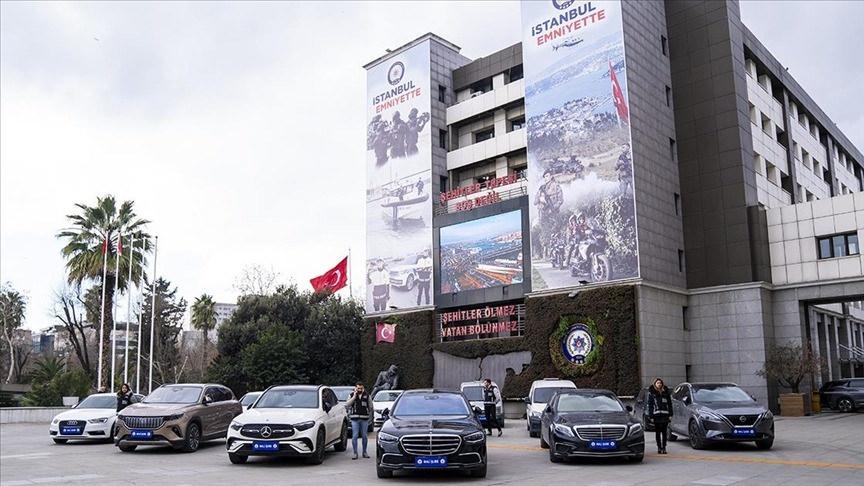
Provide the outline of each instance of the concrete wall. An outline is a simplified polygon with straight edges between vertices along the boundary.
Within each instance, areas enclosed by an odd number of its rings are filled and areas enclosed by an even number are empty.
[[[446,167],[447,151],[440,146],[441,129],[446,135],[448,128],[446,118],[446,108],[455,102],[455,94],[453,86],[451,72],[471,61],[452,48],[433,39],[431,42],[430,65],[431,75],[430,93],[431,101],[432,172],[432,194],[434,195],[447,190],[447,188],[440,188],[441,182],[440,176],[447,176],[448,172]],[[439,101],[438,94],[438,86],[446,87],[446,93],[444,101]]]
[[[647,386],[654,378],[661,377],[672,386],[686,380],[685,364],[687,355],[687,333],[684,329],[683,309],[687,304],[687,296],[681,293],[660,289],[641,284],[637,289],[637,300],[640,352],[640,377],[643,386]]]
[[[51,422],[56,415],[62,412],[70,410],[70,408],[62,407],[13,407],[9,408],[0,408],[0,424],[23,423],[45,423],[46,425]]]

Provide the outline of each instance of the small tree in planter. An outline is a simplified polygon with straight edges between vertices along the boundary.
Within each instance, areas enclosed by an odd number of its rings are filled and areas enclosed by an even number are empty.
[[[769,348],[763,368],[755,373],[758,375],[770,379],[776,380],[780,386],[790,389],[792,393],[780,394],[780,406],[782,415],[799,416],[804,416],[805,395],[800,392],[800,384],[805,378],[818,371],[821,363],[819,359],[809,348],[805,348],[800,345],[791,342],[786,345],[774,345]]]

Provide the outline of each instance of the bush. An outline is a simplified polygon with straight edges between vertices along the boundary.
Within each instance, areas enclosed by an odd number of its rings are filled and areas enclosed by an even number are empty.
[[[74,396],[80,399],[89,395],[91,389],[90,378],[82,369],[76,369],[71,371],[62,371],[47,382],[38,383],[34,383],[32,389],[24,397],[23,402],[25,406],[41,406],[45,407],[58,406],[63,406],[62,398],[66,396]]]

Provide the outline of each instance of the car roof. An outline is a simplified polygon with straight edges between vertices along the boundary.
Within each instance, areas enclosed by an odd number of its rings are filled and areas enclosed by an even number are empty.
[[[695,387],[718,386],[739,386],[735,383],[729,382],[695,382],[691,383],[681,383],[684,384],[688,384],[691,386]]]
[[[287,389],[293,389],[314,390],[318,390],[325,387],[324,385],[295,385],[287,384],[285,385],[273,385],[269,387],[264,391],[268,391],[272,389],[278,389],[282,390]]]
[[[553,379],[545,378],[547,379],[537,380],[532,383],[532,388],[577,388],[575,384],[571,380],[559,379],[555,378]]]
[[[462,382],[460,385],[460,389],[467,386],[483,386],[484,382],[485,381],[470,381],[466,382]],[[497,386],[497,384],[493,381],[492,380],[492,385]]]
[[[440,394],[445,394],[462,395],[460,391],[449,390],[439,389],[431,388],[433,389],[418,389],[406,390],[402,392],[402,395],[427,394],[431,393]]]
[[[604,394],[616,397],[618,396],[615,393],[609,390],[605,389],[585,389],[573,388],[575,389],[562,390],[557,393],[561,395],[567,394],[571,395],[588,394]]]

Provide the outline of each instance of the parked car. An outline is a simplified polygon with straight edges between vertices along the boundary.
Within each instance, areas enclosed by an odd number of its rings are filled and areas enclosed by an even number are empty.
[[[167,445],[175,449],[190,452],[196,451],[202,441],[224,438],[231,421],[242,412],[242,407],[229,388],[216,384],[174,384],[160,386],[139,403],[128,406],[119,413],[116,427],[115,444],[122,452],[133,452],[138,446]]]
[[[552,396],[559,391],[569,390],[578,388],[571,380],[563,380],[556,378],[545,378],[543,379],[534,381],[531,386],[528,397],[525,398],[526,408],[527,427],[530,437],[535,438],[539,437],[540,427],[540,420],[542,413]]]
[[[759,404],[755,398],[734,383],[682,383],[676,387],[672,394],[673,416],[670,423],[670,440],[676,440],[676,434],[688,437],[692,449],[702,449],[712,442],[742,442],[753,441],[759,449],[771,449],[774,439],[774,425],[773,416],[766,406]]]
[[[384,410],[391,409],[397,398],[402,394],[403,390],[381,390],[373,397],[374,417],[374,426],[380,428],[383,424],[385,420],[382,415]]]
[[[417,267],[416,263],[412,264],[393,265],[389,266],[390,278],[390,282],[391,286],[404,289],[408,291],[413,290],[418,280]]]
[[[549,458],[551,462],[561,462],[566,459],[590,457],[622,457],[641,462],[644,457],[644,432],[641,423],[630,416],[630,406],[625,407],[615,394],[606,390],[562,390],[554,395],[541,415],[540,446],[549,450]]]
[[[852,412],[860,407],[864,407],[864,379],[860,378],[848,379],[827,382],[819,389],[820,400],[822,407],[829,408],[843,412]]]
[[[257,399],[264,392],[258,391],[250,392],[245,394],[241,397],[239,401],[244,410],[249,408]]]
[[[487,470],[486,435],[477,417],[481,410],[472,407],[463,394],[452,391],[426,390],[409,390],[402,393],[390,410],[385,410],[384,415],[387,419],[377,435],[376,470],[379,478],[388,478],[393,476],[394,471],[437,469],[465,470],[475,477],[485,477]]]
[[[344,403],[349,399],[355,388],[355,386],[335,386],[330,389],[336,394],[338,401]]]
[[[633,415],[640,420],[645,431],[654,431],[654,427],[653,418],[647,414],[647,401],[648,393],[650,393],[650,387],[643,387],[634,399],[634,410]]]
[[[111,440],[114,436],[117,413],[117,395],[113,393],[100,393],[88,396],[72,409],[56,415],[49,426],[49,433],[55,443],[63,444],[70,440]],[[145,397],[139,394],[134,394],[132,400],[135,404]]]
[[[485,410],[484,394],[483,393],[484,385],[482,381],[473,381],[471,382],[465,382],[460,385],[460,389],[469,401],[472,407],[476,407],[483,411]],[[492,382],[492,387],[494,391],[495,399],[496,414],[498,421],[497,426],[503,429],[505,425],[505,421],[502,396],[500,390],[495,382]],[[478,418],[485,427],[486,419],[485,413],[481,413]]]
[[[226,444],[229,460],[234,464],[246,463],[250,456],[304,457],[310,464],[322,464],[326,447],[333,445],[336,451],[346,451],[349,420],[345,408],[330,387],[306,385],[270,386],[251,407],[231,422]]]

